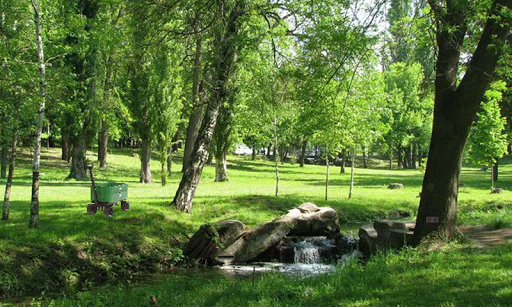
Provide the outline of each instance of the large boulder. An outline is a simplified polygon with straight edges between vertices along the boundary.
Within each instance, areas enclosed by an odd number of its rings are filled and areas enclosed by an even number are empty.
[[[387,249],[399,249],[413,242],[415,223],[414,221],[405,221],[407,222],[388,220],[377,220],[371,225],[362,226],[359,231],[360,243],[360,250],[364,255],[368,257],[380,249],[384,250]]]
[[[388,185],[388,188],[391,189],[404,189],[404,185],[400,183],[392,183]]]
[[[361,227],[360,228],[358,233],[359,239],[359,249],[362,254],[367,257],[374,254],[377,250],[377,236],[378,238],[377,232],[372,225],[366,225]]]
[[[335,238],[340,235],[340,228],[338,214],[334,209],[327,207],[318,207],[311,203],[306,203],[294,209],[289,210],[288,213],[270,222],[253,229],[246,229],[240,221],[225,221],[210,225],[203,225],[188,243],[185,249],[185,255],[189,258],[207,264],[244,263],[255,259],[261,254],[280,243],[287,236],[324,236]]]
[[[234,257],[232,261],[234,263],[243,263],[248,262],[279,242],[297,225],[297,220],[286,215],[282,217],[248,231],[233,244],[225,249],[222,253],[226,255],[233,255]]]
[[[202,225],[200,228],[187,243],[184,249],[184,254],[187,258],[192,259],[201,264],[208,265],[218,264],[217,258],[219,257],[219,252],[236,242],[245,232],[246,226],[238,220],[227,220],[216,223]]]
[[[337,212],[333,209],[329,207],[318,207],[311,203],[306,203],[296,208],[288,211],[288,214],[285,215],[297,221],[297,223],[289,233],[290,236],[326,236],[330,237],[338,235],[340,231],[339,217]]]

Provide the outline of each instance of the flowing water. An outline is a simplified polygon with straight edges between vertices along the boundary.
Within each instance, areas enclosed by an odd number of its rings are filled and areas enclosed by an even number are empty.
[[[237,264],[225,265],[217,267],[224,275],[231,276],[249,276],[254,274],[270,272],[277,272],[290,275],[314,275],[328,273],[335,271],[337,267],[344,267],[345,263],[351,259],[359,256],[359,252],[355,251],[342,255],[336,263],[322,263],[323,258],[321,251],[335,246],[334,240],[329,240],[324,237],[307,237],[300,241],[293,243],[294,263],[272,262],[257,262],[246,264]]]
[[[312,264],[321,263],[319,247],[311,242],[305,241],[301,241],[294,244],[294,262],[304,264]]]

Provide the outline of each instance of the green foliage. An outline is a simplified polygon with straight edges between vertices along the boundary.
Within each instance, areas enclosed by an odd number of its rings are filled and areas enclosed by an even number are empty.
[[[111,155],[108,169],[95,170],[95,180],[99,182],[129,182],[130,211],[122,212],[116,208],[113,219],[105,219],[102,215],[88,216],[85,208],[90,199],[89,186],[79,182],[63,180],[68,171],[58,149],[42,152],[43,167],[51,165],[43,177],[44,187],[41,191],[41,227],[31,231],[26,226],[26,196],[30,191],[31,158],[28,148],[23,148],[11,197],[11,220],[0,222],[0,287],[2,296],[21,297],[23,293],[46,291],[47,295],[65,289],[67,277],[79,274],[80,285],[90,288],[106,281],[116,284],[129,279],[136,281],[145,273],[160,272],[179,264],[181,247],[200,225],[230,219],[237,219],[252,227],[273,219],[300,203],[310,201],[322,206],[331,206],[339,212],[343,232],[357,231],[358,224],[389,216],[396,210],[404,210],[414,215],[417,208],[418,192],[421,188],[422,173],[405,170],[385,170],[382,164],[379,169],[357,169],[356,183],[360,192],[351,200],[346,199],[349,182],[347,176],[332,174],[330,200],[324,201],[325,167],[308,165],[303,168],[287,164],[280,166],[283,188],[280,198],[273,198],[274,180],[272,162],[247,161],[242,158],[228,157],[231,167],[230,175],[233,180],[224,186],[212,181],[215,175],[214,167],[205,167],[199,197],[195,201],[195,213],[188,216],[168,209],[165,196],[179,185],[180,174],[173,174],[166,187],[150,186],[138,183],[139,159],[132,156],[134,149],[114,150]],[[510,223],[511,210],[510,191],[506,190],[503,195],[489,195],[487,174],[475,168],[463,167],[460,180],[467,186],[459,192],[458,225],[501,224]],[[505,187],[511,185],[512,161],[508,157],[502,160],[500,180]],[[389,182],[403,182],[406,188],[399,191],[386,189]],[[155,178],[160,178],[160,161],[156,158],[151,162],[155,169]],[[87,156],[92,160],[94,153],[90,151]]]
[[[433,98],[429,95],[423,95],[421,87],[424,75],[422,67],[419,63],[408,64],[404,63],[395,63],[391,65],[390,71],[385,72],[385,76],[387,99],[387,111],[384,116],[384,123],[389,125],[389,130],[385,137],[387,145],[392,148],[403,148],[411,146],[415,143],[424,148],[428,146],[431,130],[433,115]]]
[[[475,164],[486,165],[490,165],[496,162],[496,159],[500,158],[507,153],[508,137],[504,132],[506,123],[506,119],[501,116],[499,104],[502,99],[502,94],[506,87],[504,82],[494,82],[485,95],[485,102],[482,103],[481,110],[477,113],[477,118],[471,129],[466,149],[466,156],[468,160]]]

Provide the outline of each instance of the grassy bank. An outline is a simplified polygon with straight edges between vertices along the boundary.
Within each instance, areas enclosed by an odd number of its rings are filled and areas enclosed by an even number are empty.
[[[391,216],[396,209],[410,212],[414,217],[419,201],[418,194],[421,188],[422,172],[414,170],[356,169],[355,193],[353,200],[347,200],[349,180],[349,174],[339,174],[339,169],[332,168],[329,196],[329,201],[324,201],[325,167],[308,165],[304,168],[289,164],[281,166],[281,197],[274,198],[274,177],[272,164],[264,161],[249,161],[243,158],[231,157],[229,167],[230,183],[214,183],[214,167],[206,167],[196,196],[192,215],[181,214],[169,206],[180,179],[180,173],[174,174],[165,188],[160,185],[158,171],[153,172],[154,185],[138,184],[140,161],[129,150],[113,152],[109,157],[109,167],[104,170],[94,169],[97,182],[112,181],[129,183],[130,212],[123,212],[117,207],[113,219],[105,219],[101,213],[94,216],[87,215],[86,206],[89,202],[90,181],[65,180],[70,168],[58,158],[60,153],[57,149],[43,152],[43,173],[41,191],[41,212],[40,228],[33,230],[28,229],[30,190],[30,153],[26,148],[20,156],[12,193],[11,218],[8,222],[0,221],[0,297],[11,300],[27,295],[36,297],[53,293],[73,293],[79,289],[88,289],[105,282],[127,282],[137,279],[140,275],[168,270],[181,260],[181,245],[201,224],[227,219],[238,219],[251,227],[272,219],[301,202],[309,201],[337,209],[345,229],[350,229],[348,223],[364,222],[379,217]],[[490,194],[489,174],[474,168],[464,168],[461,181],[466,185],[460,192],[459,225],[490,224],[501,227],[512,226],[512,193],[506,190],[512,185],[512,164],[506,159],[500,169],[500,186],[506,189],[503,195]],[[387,190],[387,184],[398,181],[406,186],[404,190]],[[171,289],[174,282],[178,284],[197,282],[184,277],[168,280]],[[495,259],[495,251],[481,256],[486,259]],[[271,283],[261,280],[257,287],[271,287]],[[160,170],[159,162],[152,161],[153,170]],[[468,254],[467,263],[480,254]],[[141,297],[150,288],[141,287]],[[333,284],[338,293],[343,285]],[[230,286],[231,281],[222,281],[221,285]],[[338,273],[341,280],[345,274],[351,270]],[[174,164],[174,169],[181,170],[179,162]],[[402,275],[397,267],[396,279]],[[265,298],[258,298],[257,302],[263,304]],[[271,277],[278,283],[282,277]],[[208,291],[219,291],[212,285]],[[88,157],[93,161],[97,158],[92,154]],[[297,284],[306,283],[317,283],[304,280]],[[411,254],[397,257],[416,257]],[[466,255],[460,252],[452,257]],[[202,305],[198,302],[191,301],[193,305]],[[510,253],[506,255],[510,265]],[[207,278],[205,284],[212,283]],[[311,291],[328,291],[316,289]]]
[[[511,245],[490,251],[482,251],[474,250],[463,244],[454,244],[442,251],[425,254],[413,250],[376,257],[365,266],[354,263],[332,274],[310,278],[288,277],[280,275],[269,275],[261,276],[254,282],[250,279],[227,279],[219,276],[194,274],[170,276],[162,280],[131,286],[122,286],[110,287],[83,292],[71,298],[62,298],[48,302],[48,306],[150,306],[150,298],[153,294],[161,306],[343,306],[509,306],[512,301],[512,264]]]

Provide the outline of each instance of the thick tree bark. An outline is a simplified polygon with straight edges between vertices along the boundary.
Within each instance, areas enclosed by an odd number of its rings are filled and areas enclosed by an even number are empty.
[[[194,146],[199,130],[201,122],[203,115],[203,108],[200,103],[199,97],[200,89],[200,79],[199,81],[201,63],[202,41],[199,35],[196,40],[196,46],[194,62],[193,80],[192,89],[192,111],[190,115],[189,121],[186,132],[186,136],[182,171],[183,173],[190,160]]]
[[[62,152],[61,155],[61,160],[63,160],[69,162],[69,154],[70,152],[68,135],[66,133],[62,132],[61,147]]]
[[[212,152],[209,152],[208,155],[207,161],[207,165],[212,166],[213,164],[213,158],[214,156]]]
[[[452,5],[449,1],[446,10],[438,5],[437,1],[430,0],[430,4],[436,16],[438,54],[436,72],[434,117],[431,141],[419,208],[416,222],[415,239],[417,243],[430,234],[435,233],[442,238],[451,239],[457,236],[456,217],[459,177],[462,161],[464,148],[470,127],[476,115],[485,92],[490,82],[498,60],[502,51],[497,44],[509,35],[510,27],[510,19],[505,17],[495,18],[502,6],[512,7],[512,0],[495,0],[476,50],[469,64],[467,71],[457,87],[458,66],[464,38],[466,34],[466,11],[464,7]]]
[[[79,75],[78,80],[82,86],[84,97],[79,100],[78,106],[82,114],[74,120],[81,122],[81,128],[77,131],[73,131],[70,135],[70,140],[73,146],[72,153],[72,159],[70,173],[68,178],[83,179],[87,178],[86,166],[87,160],[87,149],[95,134],[95,130],[93,127],[93,119],[92,114],[89,110],[97,98],[96,91],[97,81],[96,83],[97,59],[97,47],[92,38],[89,38],[89,47],[83,59],[78,57],[78,63],[69,63],[72,65],[78,65],[76,71]],[[91,31],[91,26],[96,15],[99,9],[96,2],[92,0],[86,0],[81,7],[80,14],[87,19],[84,29],[90,35],[94,35]]]
[[[144,136],[142,139],[141,157],[141,163],[140,182],[143,183],[152,183],[153,181],[151,173],[151,156],[152,150],[151,145],[151,141],[148,136]]]
[[[221,106],[220,111],[219,117],[214,136],[216,137],[215,144],[215,157],[216,161],[215,176],[215,181],[219,182],[230,181],[227,173],[227,161],[226,159],[229,147],[229,140],[231,132],[232,124],[232,115],[231,108],[234,102],[234,92],[230,94],[230,100],[228,106]]]
[[[7,173],[8,155],[8,150],[7,146],[2,146],[1,153],[1,165],[0,176],[3,180],[4,179],[7,177]]]
[[[73,143],[72,154],[71,165],[71,169],[68,178],[77,179],[82,179],[87,178],[86,157],[87,146],[86,146],[84,141],[80,138],[77,138]]]
[[[68,145],[67,161],[68,165],[69,164],[71,163],[72,155],[73,147],[71,143],[69,147]]]
[[[10,200],[10,196],[13,178],[15,165],[17,145],[18,132],[16,128],[13,132],[11,151],[9,159],[9,170],[4,197],[3,207],[2,220],[8,220],[9,218]]]
[[[215,178],[215,182],[222,182],[229,181],[229,178],[227,172],[227,167],[226,152],[224,152],[222,148],[216,153],[215,157],[216,163],[216,169],[215,167],[216,173]]]
[[[229,14],[230,15],[226,20],[227,24],[223,25],[224,29],[214,38],[215,44],[219,49],[216,57],[218,60],[215,71],[215,80],[204,119],[195,143],[193,152],[189,163],[184,172],[178,189],[172,203],[180,211],[191,213],[193,199],[207,158],[208,152],[217,121],[221,104],[227,98],[226,87],[234,67],[235,55],[235,41],[238,30],[238,18],[243,14],[243,10],[241,6],[242,2],[238,0]]]
[[[100,168],[105,168],[107,165],[107,155],[109,134],[108,127],[103,123],[102,122],[100,132],[98,140],[98,159],[100,166]]]
[[[302,143],[301,152],[300,163],[300,167],[304,167],[305,161],[306,151],[307,145],[307,141],[305,138]]]
[[[38,57],[39,79],[39,86],[40,102],[36,124],[36,128],[33,159],[32,166],[32,182],[31,205],[29,227],[34,228],[38,226],[39,218],[39,187],[40,175],[39,171],[40,167],[41,140],[41,136],[44,118],[46,99],[46,69],[44,53],[44,49],[41,32],[41,21],[40,10],[38,0],[32,0],[32,5],[34,13],[34,18],[36,34],[36,41]]]

